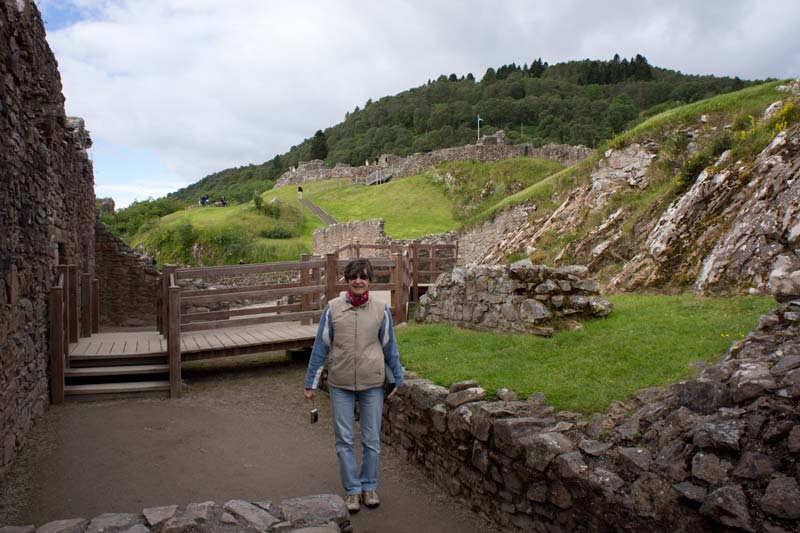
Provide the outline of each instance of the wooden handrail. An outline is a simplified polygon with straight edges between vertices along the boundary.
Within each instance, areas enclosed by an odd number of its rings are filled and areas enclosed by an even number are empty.
[[[320,267],[324,266],[324,261],[320,260],[309,261],[309,265],[304,265],[297,261],[287,262],[261,263],[245,265],[213,267],[181,268],[177,270],[177,279],[200,278],[211,278],[243,274],[252,274],[277,272],[289,270],[299,270],[306,268]]]
[[[80,336],[83,337],[87,337],[91,336],[92,330],[92,277],[90,273],[86,272],[81,274],[81,313]]]

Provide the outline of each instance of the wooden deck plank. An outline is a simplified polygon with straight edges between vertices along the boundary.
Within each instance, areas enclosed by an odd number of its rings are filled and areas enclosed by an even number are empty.
[[[212,347],[205,335],[201,334],[193,334],[192,336],[197,344],[198,345],[198,349],[202,351],[202,350],[211,349]]]
[[[254,345],[263,344],[259,340],[250,335],[246,329],[239,329],[231,332],[244,342],[245,345]]]
[[[223,339],[227,338],[226,346],[243,346],[247,344],[242,341],[240,341],[230,335],[228,331],[223,330],[218,333],[219,337]]]

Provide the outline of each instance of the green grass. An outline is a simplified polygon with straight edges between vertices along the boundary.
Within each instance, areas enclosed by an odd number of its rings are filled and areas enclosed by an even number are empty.
[[[407,368],[444,386],[466,379],[475,379],[492,394],[499,387],[507,387],[525,397],[541,391],[555,408],[590,413],[604,411],[613,400],[624,400],[640,389],[690,378],[699,372],[690,365],[695,362],[715,362],[734,340],[740,339],[757,324],[758,317],[774,308],[774,301],[766,297],[702,298],[690,295],[673,296],[621,294],[607,297],[616,306],[609,318],[586,321],[582,330],[557,332],[551,339],[526,335],[471,331],[443,325],[415,324],[396,330],[402,361]]]
[[[355,185],[346,180],[327,180],[303,184],[304,197],[320,207],[340,222],[382,218],[385,222],[384,228],[387,235],[395,239],[415,238],[434,233],[439,233],[455,229],[458,225],[452,214],[452,202],[441,188],[421,174],[375,186]],[[278,197],[297,205],[296,186],[289,186],[264,193],[265,202],[272,197]]]
[[[253,203],[224,207],[210,207],[179,211],[163,217],[154,224],[144,225],[132,240],[132,247],[142,246],[152,257],[157,255],[159,264],[174,262],[190,265],[203,264],[207,265],[267,262],[299,259],[300,254],[311,252],[311,238],[313,231],[323,225],[320,219],[298,211],[297,219],[279,221],[256,210]],[[289,238],[267,238],[263,236],[272,234],[277,226],[285,226],[293,236]],[[192,245],[199,244],[201,251],[199,260],[192,255]]]
[[[454,204],[456,218],[461,221],[469,220],[471,216],[507,197],[540,182],[545,178],[563,169],[563,165],[555,161],[534,158],[518,157],[495,162],[483,163],[472,160],[443,162],[426,173],[433,181],[443,184]]]

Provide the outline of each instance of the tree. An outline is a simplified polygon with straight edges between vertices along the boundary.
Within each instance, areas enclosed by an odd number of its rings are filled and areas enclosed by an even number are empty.
[[[310,151],[309,155],[310,159],[318,159],[323,160],[327,157],[328,151],[327,142],[324,133],[319,129],[315,134],[311,141]]]

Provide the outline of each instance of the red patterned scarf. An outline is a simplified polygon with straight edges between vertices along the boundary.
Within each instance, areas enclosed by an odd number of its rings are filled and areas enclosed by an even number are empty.
[[[352,306],[357,307],[366,303],[369,299],[369,292],[365,291],[361,296],[357,296],[352,294],[348,288],[347,294],[347,298],[349,302]]]

